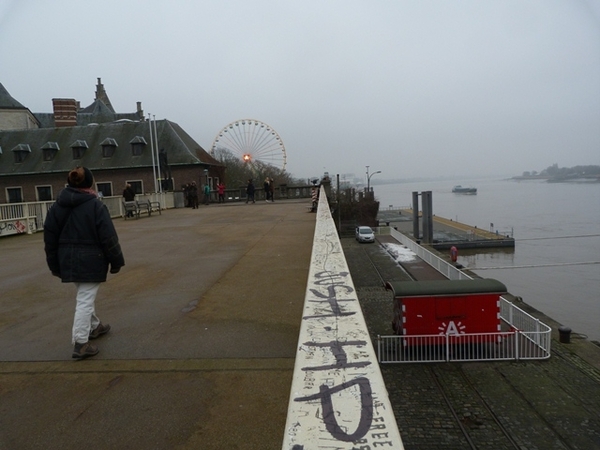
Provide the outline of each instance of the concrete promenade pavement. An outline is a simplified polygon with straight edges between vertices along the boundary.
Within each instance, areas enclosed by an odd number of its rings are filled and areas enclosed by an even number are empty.
[[[113,327],[110,333],[96,341],[101,353],[85,361],[71,360],[71,334],[75,290],[73,284],[63,284],[47,270],[43,248],[43,233],[0,238],[3,268],[0,274],[0,449],[184,449],[281,449],[314,233],[315,215],[307,212],[308,199],[273,202],[211,204],[197,209],[175,209],[136,220],[114,219],[127,265],[100,287],[96,308],[99,318]]]

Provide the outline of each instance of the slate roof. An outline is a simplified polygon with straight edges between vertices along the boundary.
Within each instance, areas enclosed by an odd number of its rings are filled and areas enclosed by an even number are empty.
[[[138,122],[125,121],[93,125],[58,128],[46,128],[23,130],[0,131],[0,177],[46,173],[63,173],[71,169],[76,165],[82,165],[94,170],[123,169],[152,167],[151,141],[148,121]],[[188,165],[224,166],[209,154],[177,124],[166,120],[156,121],[158,141],[158,149],[166,149],[169,166]],[[101,143],[107,139],[114,139],[117,145],[114,155],[107,158],[103,157]],[[17,149],[19,145],[29,145],[31,151],[22,163],[16,163],[12,149]],[[72,145],[78,140],[86,143],[88,147],[81,159],[73,159]],[[140,156],[132,155],[131,141],[139,137],[143,138],[147,144]],[[48,142],[53,147],[58,146],[59,150],[52,161],[43,161],[43,147],[48,148]]]
[[[0,82],[0,109],[18,109],[27,110],[27,108],[20,103],[11,96]]]

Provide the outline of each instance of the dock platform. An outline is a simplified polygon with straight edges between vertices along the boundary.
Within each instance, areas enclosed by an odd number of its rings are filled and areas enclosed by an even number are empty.
[[[515,248],[515,241],[512,236],[490,231],[439,216],[433,215],[434,229],[432,247],[437,250],[446,250],[454,246],[459,249],[474,248]],[[413,220],[412,216],[413,212],[411,209],[397,209],[395,210],[382,210],[378,215],[380,226],[391,226],[408,236],[413,236]]]

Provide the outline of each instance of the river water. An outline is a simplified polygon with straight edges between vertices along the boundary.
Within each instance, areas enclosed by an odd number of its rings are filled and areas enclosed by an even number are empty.
[[[480,228],[507,234],[512,232],[516,242],[514,249],[460,250],[458,262],[471,269],[480,276],[499,280],[505,284],[511,294],[522,297],[524,301],[577,333],[583,334],[594,340],[600,341],[600,183],[548,183],[542,180],[520,181],[487,178],[482,179],[410,182],[374,186],[375,196],[380,202],[380,208],[411,206],[413,191],[432,191],[433,214]],[[477,195],[464,195],[451,193],[455,184],[477,187]]]

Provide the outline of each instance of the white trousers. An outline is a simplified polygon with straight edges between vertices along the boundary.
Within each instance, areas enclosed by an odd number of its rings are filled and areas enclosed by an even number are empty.
[[[98,326],[101,323],[95,313],[95,301],[98,290],[101,283],[74,283],[77,289],[76,306],[72,334],[72,344],[79,343],[88,343],[90,331]]]

